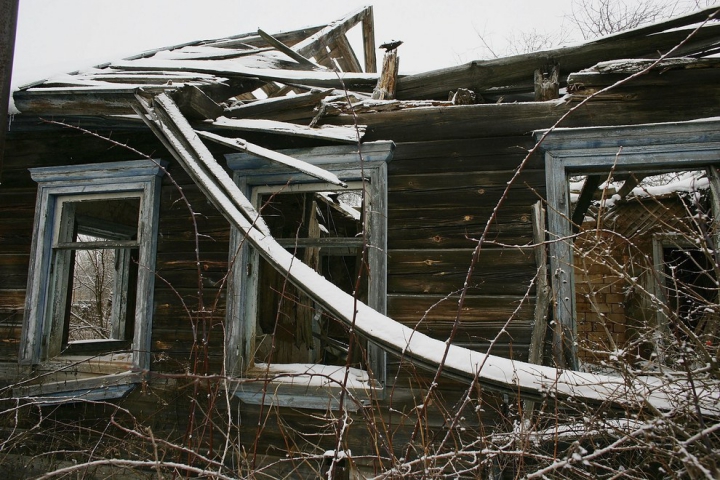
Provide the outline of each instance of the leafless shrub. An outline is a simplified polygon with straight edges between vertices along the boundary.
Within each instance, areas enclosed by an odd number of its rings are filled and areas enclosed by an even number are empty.
[[[633,28],[662,19],[667,18],[678,13],[678,1],[658,2],[654,0],[640,0],[636,2],[627,2],[623,0],[573,0],[572,9],[568,17],[571,23],[577,27],[585,40],[593,39]]]

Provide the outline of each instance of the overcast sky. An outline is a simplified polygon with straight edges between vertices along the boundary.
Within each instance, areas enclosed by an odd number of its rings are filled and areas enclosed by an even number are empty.
[[[572,0],[447,0],[443,1],[415,0],[275,0],[271,2],[233,0],[20,0],[13,83],[17,86],[49,76],[127,56],[153,48],[177,44],[191,40],[216,38],[263,29],[274,32],[327,23],[367,4],[373,4],[377,43],[399,38],[406,43],[400,49],[401,71],[406,72],[429,70],[457,64],[490,55],[483,47],[478,32],[496,49],[503,52],[505,40],[515,32],[530,31],[540,25],[559,30],[567,22],[564,18]]]
[[[267,31],[274,32],[327,23],[367,4],[373,4],[377,44],[396,38],[405,42],[399,51],[401,72],[406,73],[431,70],[492,56],[483,41],[498,55],[507,54],[522,33],[553,33],[567,41],[578,41],[582,37],[568,19],[574,0],[274,0],[270,2],[239,0],[20,0],[13,84],[18,86],[59,73],[64,73],[135,54],[145,50],[201,39],[210,39],[254,31],[259,27]],[[659,2],[672,1],[690,2],[694,0],[649,0]],[[622,0],[629,3],[647,0]]]

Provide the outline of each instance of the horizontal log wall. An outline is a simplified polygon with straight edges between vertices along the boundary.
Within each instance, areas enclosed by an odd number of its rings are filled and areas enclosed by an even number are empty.
[[[511,135],[452,140],[412,141],[397,144],[393,159],[389,164],[388,259],[388,316],[441,340],[450,338],[456,318],[460,322],[453,342],[480,351],[488,351],[492,342],[492,353],[526,361],[534,306],[533,280],[536,270],[533,250],[521,247],[532,242],[531,205],[544,195],[544,172],[540,159],[533,158],[510,191],[485,237],[492,242],[483,246],[462,307],[458,308],[459,295],[463,287],[476,245],[515,170],[533,145],[528,135]],[[423,136],[433,137],[433,126],[423,129]],[[397,369],[399,364],[391,358],[390,369]]]

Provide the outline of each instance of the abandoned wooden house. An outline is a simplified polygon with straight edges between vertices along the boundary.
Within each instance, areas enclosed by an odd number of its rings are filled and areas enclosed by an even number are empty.
[[[458,66],[409,76],[398,75],[397,62],[403,47],[388,51],[378,69],[371,6],[330,24],[270,35],[262,31],[159,49],[84,71],[54,77],[17,89],[0,175],[0,374],[6,398],[67,418],[80,415],[107,422],[117,405],[160,437],[211,456],[213,430],[198,419],[218,406],[233,425],[237,469],[268,465],[275,474],[322,463],[325,452],[351,451],[362,470],[376,472],[391,469],[417,439],[413,428],[430,390],[454,406],[469,389],[499,411],[508,394],[539,400],[547,390],[588,401],[649,402],[661,410],[672,393],[587,371],[614,360],[663,362],[659,332],[676,328],[669,309],[657,305],[661,297],[678,308],[695,290],[670,294],[658,277],[679,281],[666,267],[671,258],[695,258],[682,281],[701,288],[705,309],[685,322],[680,330],[702,328],[704,355],[716,355],[718,263],[711,245],[717,237],[720,147],[720,28],[704,11],[575,46]],[[651,190],[642,180],[660,175],[699,179],[685,196],[642,194]],[[328,418],[342,411],[355,419],[338,446],[336,431],[318,418]],[[362,52],[355,52],[344,34],[351,28],[362,29]],[[316,420],[309,440],[287,425]],[[394,433],[366,427],[371,410]],[[441,430],[446,421],[440,408],[425,420]],[[478,422],[489,428],[501,422],[492,411]],[[708,396],[706,408],[717,408],[719,393]]]

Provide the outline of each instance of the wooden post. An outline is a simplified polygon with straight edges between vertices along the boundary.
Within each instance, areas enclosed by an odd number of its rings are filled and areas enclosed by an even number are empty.
[[[535,101],[543,101],[557,99],[559,96],[559,69],[557,65],[553,65],[548,68],[535,70],[534,74],[535,96]]]
[[[533,243],[535,243],[535,256],[537,268],[536,279],[536,303],[534,315],[534,322],[529,349],[528,363],[543,365],[544,341],[546,336],[548,311],[551,301],[551,289],[548,283],[547,272],[547,264],[548,260],[545,242],[546,217],[542,202],[537,202],[533,207],[532,213],[533,225]],[[534,407],[534,401],[524,401],[523,412],[523,427],[531,419]]]
[[[374,19],[372,6],[368,6],[366,9],[366,13],[362,20],[363,41],[363,45],[365,65],[365,73],[377,73],[377,62],[375,48]]]
[[[381,75],[375,88],[372,95],[372,98],[381,100],[386,99],[394,99],[395,95],[398,71],[399,63],[399,58],[397,54],[397,49],[393,49],[386,52],[383,59],[383,63]]]
[[[17,20],[18,8],[18,0],[0,0],[0,34],[0,75],[2,83],[0,87],[0,181],[3,170],[3,164],[5,140],[5,135],[7,130],[8,108],[13,60]]]

